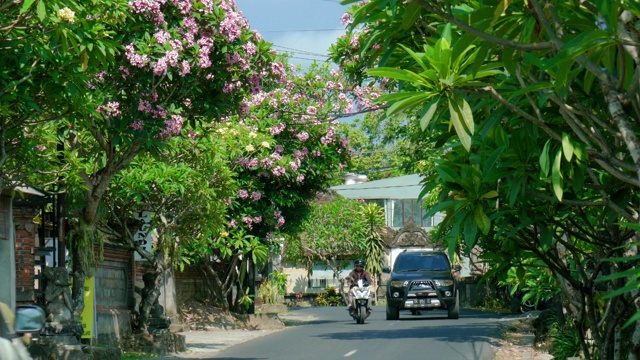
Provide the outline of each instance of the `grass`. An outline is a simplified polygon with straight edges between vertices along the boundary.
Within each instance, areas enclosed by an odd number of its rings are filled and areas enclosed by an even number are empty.
[[[121,360],[137,360],[142,359],[155,358],[160,357],[156,354],[137,353],[131,352],[124,352],[122,355]]]

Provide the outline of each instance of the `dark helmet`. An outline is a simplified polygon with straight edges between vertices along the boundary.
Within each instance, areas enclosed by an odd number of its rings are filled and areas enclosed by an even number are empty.
[[[354,264],[355,267],[360,266],[364,267],[365,265],[364,261],[359,259],[355,261]]]

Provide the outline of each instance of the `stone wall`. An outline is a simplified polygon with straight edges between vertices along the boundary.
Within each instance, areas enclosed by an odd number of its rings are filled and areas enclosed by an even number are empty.
[[[205,285],[207,280],[201,270],[194,266],[186,266],[183,271],[176,271],[174,276],[175,282],[176,301],[179,306],[187,300],[194,298],[204,298],[208,297],[208,287]]]
[[[134,276],[133,255],[131,251],[121,246],[110,244],[104,244],[104,261],[100,262],[97,269],[92,270],[95,277],[97,336],[99,343],[112,344],[131,334],[131,309],[133,309],[133,282]]]

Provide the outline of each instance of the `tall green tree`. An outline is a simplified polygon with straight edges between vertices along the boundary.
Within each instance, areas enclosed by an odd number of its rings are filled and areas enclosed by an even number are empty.
[[[367,220],[362,211],[362,204],[357,200],[347,199],[338,195],[325,202],[312,203],[310,215],[300,226],[299,231],[296,235],[287,237],[284,252],[284,261],[303,264],[311,274],[314,265],[321,263],[333,272],[334,279],[340,282],[339,291],[346,303],[346,295],[343,290],[344,280],[343,272],[351,265],[354,258],[362,257],[366,254],[368,226]]]
[[[56,135],[61,129],[60,120],[72,112],[86,110],[88,90],[86,86],[89,76],[102,70],[105,64],[114,62],[118,44],[115,40],[114,28],[127,16],[122,10],[123,4],[109,1],[94,1],[87,3],[79,3],[72,1],[0,1],[0,22],[2,29],[0,36],[0,188],[9,188],[21,183],[43,188],[72,176],[68,167],[60,162],[59,141]]]
[[[637,6],[630,2],[575,3],[564,1],[518,1],[480,3],[376,0],[353,6],[352,32],[333,49],[337,61],[343,54],[358,54],[357,62],[341,61],[355,79],[364,80],[370,75],[389,82],[395,91],[381,99],[388,102],[387,117],[399,114],[413,116],[428,138],[441,149],[442,157],[424,191],[438,190],[439,202],[432,211],[445,211],[447,215],[439,230],[450,240],[450,249],[455,249],[461,240],[469,251],[478,244],[500,270],[519,265],[528,257],[538,258],[552,270],[580,334],[581,353],[587,358],[626,358],[625,348],[638,349],[640,328],[631,316],[637,309],[636,234],[638,191],[640,169],[637,138],[638,98],[636,37]],[[627,357],[634,360],[640,355],[633,349]]]

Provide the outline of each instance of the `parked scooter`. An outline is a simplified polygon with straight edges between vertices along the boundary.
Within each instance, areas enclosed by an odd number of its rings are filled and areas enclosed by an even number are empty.
[[[368,282],[362,280],[358,280],[357,285],[353,287],[350,291],[353,292],[351,308],[350,314],[358,324],[364,324],[365,319],[370,315],[369,302],[371,297],[371,293]]]

